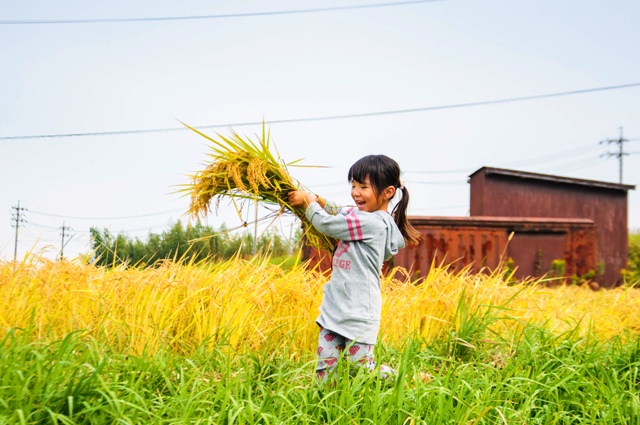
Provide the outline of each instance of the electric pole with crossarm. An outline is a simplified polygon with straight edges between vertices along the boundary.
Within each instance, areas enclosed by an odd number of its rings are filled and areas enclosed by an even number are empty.
[[[617,157],[619,161],[619,183],[622,184],[623,182],[623,157],[630,154],[624,152],[623,146],[625,142],[628,142],[628,140],[623,138],[623,129],[624,128],[620,127],[620,134],[618,139],[609,139],[601,141],[600,143],[608,143],[606,144],[616,143],[618,144],[619,152],[608,152],[600,156],[613,157]]]
[[[71,237],[70,238],[69,235],[69,230],[73,230],[68,226],[66,226],[64,220],[61,229],[61,234],[62,238],[61,242],[60,259],[61,260],[65,259],[64,258],[64,249],[65,245],[70,241]],[[67,242],[65,244],[65,237],[69,237]]]
[[[23,216],[25,211],[28,210],[20,206],[20,202],[18,200],[18,204],[16,207],[12,207],[12,210],[16,210],[14,214],[13,213],[11,218],[14,223],[11,227],[15,227],[15,235],[14,256],[14,262],[16,261],[17,257],[18,238],[20,225],[26,221]]]

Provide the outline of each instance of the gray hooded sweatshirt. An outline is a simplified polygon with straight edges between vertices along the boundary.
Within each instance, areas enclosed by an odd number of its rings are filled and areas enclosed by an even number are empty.
[[[332,259],[332,274],[330,280],[324,287],[324,296],[317,323],[324,328],[361,343],[375,345],[379,330],[382,304],[381,295],[380,276],[383,262],[397,253],[399,248],[404,247],[404,238],[390,214],[386,211],[362,212],[355,207],[338,209],[328,203],[324,209],[316,201],[307,207],[306,216],[315,228],[324,234],[339,240]]]

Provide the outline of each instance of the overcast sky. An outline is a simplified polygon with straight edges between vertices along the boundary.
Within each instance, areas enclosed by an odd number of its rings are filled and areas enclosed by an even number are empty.
[[[0,258],[13,259],[15,236],[12,218],[20,201],[22,224],[19,230],[18,256],[43,249],[46,256],[57,256],[62,242],[61,226],[69,226],[65,257],[89,251],[89,227],[97,227],[139,238],[165,230],[185,213],[190,201],[174,192],[207,163],[207,140],[189,131],[154,131],[181,127],[177,119],[194,126],[221,126],[204,131],[227,135],[232,130],[253,139],[261,127],[242,123],[289,121],[269,124],[271,139],[286,162],[304,157],[304,164],[331,166],[327,168],[289,170],[307,187],[342,204],[350,201],[346,174],[349,166],[363,155],[380,152],[398,160],[411,195],[411,215],[466,216],[469,209],[468,176],[483,165],[618,183],[619,171],[617,144],[599,143],[620,136],[626,137],[623,183],[640,186],[640,2],[579,0],[495,1],[450,0],[400,3],[392,6],[325,10],[316,9],[377,4],[365,1],[271,1],[1,2],[0,10]],[[210,217],[209,225],[233,227],[241,223],[233,208],[223,205],[219,215]],[[640,227],[640,194],[629,191],[629,226],[633,232]],[[209,18],[139,20],[205,16]],[[103,132],[99,135],[59,136]]]

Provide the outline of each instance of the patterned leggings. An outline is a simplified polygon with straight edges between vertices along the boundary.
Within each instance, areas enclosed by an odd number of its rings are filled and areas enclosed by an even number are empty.
[[[364,367],[371,371],[375,370],[376,366],[374,359],[374,345],[359,343],[329,330],[321,327],[317,352],[318,360],[316,371],[317,378],[322,381],[326,381],[329,375],[335,371],[340,357],[346,347],[348,351],[345,355],[352,365],[359,367]],[[395,370],[385,365],[380,365],[380,376],[385,379],[392,378],[397,374]]]

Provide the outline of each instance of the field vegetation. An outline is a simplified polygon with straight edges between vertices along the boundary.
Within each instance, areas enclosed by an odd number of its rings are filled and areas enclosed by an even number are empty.
[[[246,257],[256,252],[267,254],[273,258],[281,259],[291,256],[300,246],[301,232],[286,236],[273,227],[263,230],[254,242],[254,235],[246,232],[239,232],[235,229],[228,229],[224,224],[217,228],[203,224],[199,220],[185,223],[179,220],[160,233],[149,233],[145,239],[132,238],[123,233],[115,235],[107,229],[90,228],[92,252],[91,261],[94,265],[111,267],[121,265],[141,267],[152,266],[163,260],[178,260],[182,262],[223,261],[239,255]]]
[[[0,424],[103,424],[107,423],[296,424],[573,424],[584,423],[623,424],[640,423],[640,292],[631,285],[600,291],[573,285],[550,288],[535,281],[513,284],[504,270],[486,274],[452,273],[437,267],[421,282],[412,281],[400,270],[383,280],[384,299],[382,331],[376,354],[379,361],[400,370],[395,381],[380,380],[373,374],[342,369],[335,384],[326,386],[314,381],[314,354],[318,329],[314,323],[326,277],[297,263],[284,268],[264,256],[247,261],[237,257],[218,263],[164,261],[154,267],[98,266],[79,261],[52,261],[32,256],[19,263],[0,262]],[[435,377],[430,383],[412,379],[420,371],[429,371]]]
[[[632,285],[637,284],[640,280],[640,231],[629,234],[629,244],[628,267],[623,273],[624,280],[625,284]]]

